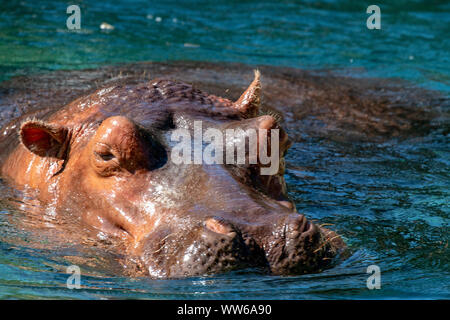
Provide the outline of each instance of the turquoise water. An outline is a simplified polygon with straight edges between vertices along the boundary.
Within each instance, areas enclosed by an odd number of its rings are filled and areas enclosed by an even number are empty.
[[[319,274],[291,277],[275,277],[246,272],[181,280],[153,280],[118,277],[85,267],[80,290],[67,290],[65,268],[69,263],[64,257],[77,255],[73,248],[58,252],[48,249],[34,249],[27,245],[28,235],[12,230],[12,220],[20,218],[20,214],[0,199],[0,238],[21,238],[19,243],[0,241],[0,298],[164,298],[275,299],[386,298],[450,298],[450,266],[449,241],[450,159],[448,128],[444,127],[423,137],[377,144],[371,143],[350,144],[310,140],[294,144],[287,159],[287,183],[298,209],[311,218],[330,223],[345,236],[353,251],[351,257],[334,268]],[[438,90],[447,95],[450,91],[450,3],[446,1],[397,1],[384,4],[377,2],[381,9],[382,30],[367,30],[366,25],[368,1],[163,1],[114,1],[113,5],[98,1],[0,1],[0,81],[13,76],[52,70],[93,68],[120,62],[181,60],[224,61],[315,69],[332,69],[353,77],[370,76],[407,79],[417,86]],[[66,6],[76,3],[81,7],[81,30],[74,32],[66,29]],[[372,264],[380,265],[382,284],[381,290],[368,290],[366,268]],[[113,25],[115,30],[100,30],[102,21]],[[0,184],[3,196],[11,191]]]
[[[366,8],[373,2],[356,0],[326,1],[114,1],[107,5],[104,1],[12,1],[1,1],[0,20],[0,54],[1,78],[41,70],[84,68],[125,61],[164,60],[237,61],[242,63],[280,65],[308,68],[364,68],[371,76],[398,77],[411,80],[418,84],[449,91],[450,5],[449,1],[389,1],[385,4],[378,2],[381,10],[381,30],[368,30],[366,26]],[[71,32],[66,27],[66,6],[78,3],[81,8],[81,31]],[[99,27],[103,21],[116,27],[111,31],[102,31]]]

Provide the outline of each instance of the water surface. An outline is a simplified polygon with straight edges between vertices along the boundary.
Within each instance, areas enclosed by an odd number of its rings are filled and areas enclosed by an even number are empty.
[[[46,249],[44,235],[40,249],[28,245],[37,238],[13,227],[16,219],[27,219],[25,213],[10,204],[15,198],[15,192],[0,183],[0,298],[74,298],[91,299],[114,298],[185,299],[249,299],[420,298],[450,298],[450,257],[449,250],[450,154],[448,124],[426,135],[377,143],[348,143],[309,138],[294,144],[287,157],[287,184],[298,209],[309,217],[330,224],[344,236],[353,253],[349,259],[322,273],[291,277],[275,277],[244,271],[224,275],[176,280],[154,280],[119,277],[97,270],[88,263],[83,264],[82,290],[67,290],[65,267],[71,264],[69,257],[92,255],[101,260],[105,253],[77,251],[69,246],[56,250]],[[443,95],[448,95],[450,87],[449,37],[450,5],[447,1],[398,1],[388,4],[379,3],[382,14],[382,30],[367,31],[365,10],[371,3],[364,1],[186,1],[178,2],[116,1],[112,4],[96,1],[81,1],[82,29],[77,32],[68,31],[65,25],[67,1],[3,1],[0,12],[0,81],[14,76],[63,69],[93,68],[118,62],[183,60],[224,61],[315,69],[330,69],[355,77],[373,76],[405,79],[418,86],[441,91]],[[372,264],[378,265],[382,273],[382,289],[368,291],[366,268]],[[99,30],[101,22],[107,22],[116,28],[110,31]]]

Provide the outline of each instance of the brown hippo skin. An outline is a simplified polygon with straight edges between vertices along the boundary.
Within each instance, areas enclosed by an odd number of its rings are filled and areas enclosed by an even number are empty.
[[[39,119],[27,119],[21,123],[17,145],[1,164],[1,176],[19,189],[36,190],[39,200],[47,206],[54,208],[58,215],[69,215],[81,220],[84,225],[95,228],[99,237],[110,237],[123,242],[126,252],[141,269],[143,273],[155,278],[171,278],[218,273],[245,268],[258,268],[274,274],[289,275],[320,271],[332,265],[333,259],[345,246],[341,239],[332,231],[319,227],[297,212],[287,194],[284,178],[284,156],[291,143],[274,116],[261,114],[259,108],[261,91],[259,73],[256,71],[254,80],[237,102],[207,94],[179,81],[157,80],[134,85],[121,84],[103,88]],[[169,159],[174,143],[170,138],[172,131],[179,128],[193,130],[193,120],[202,121],[203,129],[213,127],[222,130],[231,127],[280,128],[280,169],[274,176],[260,175],[260,165],[175,164]]]

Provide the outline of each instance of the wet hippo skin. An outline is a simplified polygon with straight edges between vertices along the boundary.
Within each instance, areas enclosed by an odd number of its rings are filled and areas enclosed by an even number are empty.
[[[333,265],[334,259],[346,247],[341,238],[334,232],[318,226],[296,211],[286,189],[283,158],[291,143],[308,136],[338,140],[380,140],[430,130],[439,116],[431,105],[442,103],[442,99],[430,92],[404,89],[395,84],[384,85],[383,81],[354,79],[283,68],[260,67],[262,77],[253,77],[252,68],[233,64],[176,63],[172,64],[143,63],[82,71],[56,72],[39,76],[16,78],[1,85],[2,129],[1,148],[2,178],[17,188],[39,190],[37,197],[42,203],[55,209],[58,215],[76,217],[85,227],[124,245],[125,254],[136,266],[136,273],[158,278],[167,278],[208,274],[252,267],[275,274],[289,275],[320,271]],[[201,121],[209,126],[222,130],[228,126],[280,129],[280,169],[274,176],[260,176],[259,165],[176,165],[169,160],[173,145],[169,140],[170,133],[181,127],[192,130],[193,121]],[[16,118],[9,124],[6,118]]]

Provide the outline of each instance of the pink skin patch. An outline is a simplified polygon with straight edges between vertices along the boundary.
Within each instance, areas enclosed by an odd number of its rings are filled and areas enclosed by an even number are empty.
[[[45,138],[46,139],[48,139],[48,133],[47,133],[43,130],[39,128],[30,128],[28,129],[23,129],[23,138],[27,141],[31,143],[39,141]]]

